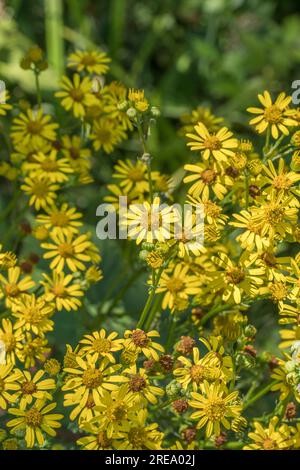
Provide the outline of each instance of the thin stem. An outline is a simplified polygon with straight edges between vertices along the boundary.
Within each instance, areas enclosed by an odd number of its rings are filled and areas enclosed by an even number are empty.
[[[137,324],[137,328],[141,328],[143,325],[146,319],[156,292],[156,289],[158,285],[161,275],[164,269],[163,265],[159,270],[156,277],[154,285],[153,284],[151,292],[148,297],[147,301],[141,314],[139,320]]]
[[[245,175],[245,206],[246,210],[248,209],[249,205],[249,176],[246,170]]]
[[[35,80],[37,96],[38,107],[41,108],[42,101],[41,97],[41,93],[39,79],[39,70],[38,72],[35,68],[34,70]]]
[[[145,331],[149,331],[150,329],[158,309],[160,307],[161,299],[162,298],[161,294],[158,294],[155,299],[153,303],[152,307],[150,311],[149,316],[145,324]]]
[[[223,305],[214,307],[205,315],[204,315],[200,321],[200,325],[203,326],[207,321],[218,313],[219,313],[225,310],[231,305],[228,304]]]
[[[272,381],[272,382],[258,392],[251,398],[247,400],[244,404],[243,408],[244,410],[248,408],[251,405],[270,391],[274,385],[278,383],[278,381]]]

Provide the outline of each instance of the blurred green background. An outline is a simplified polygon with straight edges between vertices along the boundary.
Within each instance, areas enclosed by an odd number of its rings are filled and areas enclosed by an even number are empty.
[[[0,0],[0,78],[5,81],[14,101],[25,96],[34,99],[34,82],[32,74],[20,69],[19,61],[30,45],[37,44],[46,50],[50,68],[42,77],[43,102],[50,102],[53,90],[58,87],[59,79],[64,70],[66,55],[77,48],[102,48],[113,58],[109,79],[120,80],[128,86],[144,88],[150,101],[161,108],[162,114],[151,137],[151,150],[154,156],[154,168],[172,173],[189,158],[184,139],[178,136],[179,116],[200,105],[209,105],[214,114],[225,117],[225,122],[242,136],[254,136],[248,126],[247,106],[256,104],[256,94],[266,88],[275,94],[283,90],[290,94],[292,81],[300,78],[300,15],[298,2],[293,0],[65,0]],[[102,314],[108,328],[125,328],[137,316],[144,302],[146,290],[144,276],[137,280],[141,267],[136,260],[134,248],[114,242],[104,242],[100,247],[103,257],[105,280],[91,292],[89,301],[83,310],[89,314],[85,322],[75,314],[72,321],[66,321],[66,315],[59,316],[57,334],[59,342],[74,341],[95,322],[99,326],[99,298],[102,303]],[[83,213],[91,230],[95,231],[95,208],[101,201],[99,190],[100,177],[95,185],[84,189],[82,196],[75,191],[69,195]],[[108,157],[104,156],[96,168],[101,168],[101,180],[109,181],[111,165],[119,156],[136,158],[135,148],[127,144],[121,150]],[[114,304],[126,289],[125,302],[110,318],[111,304],[104,304],[112,296]],[[273,317],[264,318],[266,332],[270,332],[277,322]],[[271,348],[275,338],[268,333],[267,341]],[[129,316],[124,315],[124,308]]]

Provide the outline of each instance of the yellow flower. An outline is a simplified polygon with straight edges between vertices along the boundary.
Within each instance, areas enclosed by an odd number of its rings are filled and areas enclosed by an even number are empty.
[[[51,123],[51,115],[45,115],[41,109],[37,110],[28,109],[26,113],[22,113],[13,120],[11,136],[15,145],[20,143],[24,146],[28,145],[39,146],[41,151],[42,148],[47,142],[56,140],[56,130],[59,124]]]
[[[133,393],[135,402],[136,404],[141,405],[145,404],[148,402],[152,404],[157,404],[157,397],[160,397],[164,395],[164,390],[156,386],[152,385],[148,376],[146,372],[143,368],[138,369],[135,363],[134,365],[124,370],[124,376],[127,377],[129,391]]]
[[[84,292],[80,289],[80,285],[76,282],[71,283],[74,279],[71,274],[66,275],[62,272],[59,273],[53,270],[51,277],[44,273],[43,274],[44,280],[40,282],[44,286],[45,292],[45,298],[47,302],[54,302],[57,310],[60,311],[63,309],[68,310],[66,311],[77,310],[81,305],[81,301],[78,297],[84,297]]]
[[[222,299],[226,302],[232,298],[236,304],[240,304],[244,295],[251,296],[257,295],[257,286],[263,284],[263,280],[262,277],[264,273],[264,269],[261,267],[251,267],[251,264],[255,261],[249,261],[243,255],[240,259],[238,263],[234,263],[225,253],[220,253],[219,257],[213,257],[212,261],[223,270],[221,271],[212,272],[211,275],[212,279],[209,286],[216,291],[223,289]]]
[[[18,388],[18,384],[16,382],[20,376],[20,372],[14,368],[13,364],[6,365],[0,364],[0,381],[1,385],[0,392],[0,409],[6,410],[7,406],[7,403],[14,403],[17,398],[16,394],[11,395],[11,392],[15,392]]]
[[[214,116],[209,108],[199,106],[189,114],[184,114],[180,117],[180,121],[182,125],[179,132],[180,135],[184,136],[188,133],[193,131],[194,127],[199,121],[203,123],[207,128],[210,132],[214,132],[218,130],[220,123],[225,119]]]
[[[188,274],[189,266],[187,265],[178,264],[173,268],[169,268],[163,271],[159,284],[159,286],[156,291],[158,293],[165,292],[162,304],[162,308],[164,309],[168,308],[172,309],[177,296],[180,296],[184,299],[188,299],[188,295],[195,295],[199,293],[200,289],[201,281],[198,276],[194,275]]]
[[[87,253],[87,249],[91,247],[91,243],[86,234],[83,234],[75,238],[71,232],[67,236],[60,232],[52,233],[50,235],[53,243],[42,243],[41,247],[48,251],[42,256],[46,259],[54,258],[51,263],[49,268],[59,272],[63,271],[66,264],[70,271],[75,272],[79,270],[85,270],[86,268],[85,263],[92,261],[92,257]]]
[[[47,303],[45,296],[37,297],[33,294],[29,295],[24,295],[17,299],[15,301],[12,306],[12,315],[17,318],[15,325],[14,325],[16,329],[21,329],[24,331],[31,331],[35,334],[42,337],[47,332],[53,330],[53,321],[49,319],[53,312],[54,308],[53,304]]]
[[[268,192],[275,190],[276,193],[280,193],[286,196],[293,194],[297,194],[297,189],[292,187],[300,180],[300,175],[292,171],[288,171],[285,166],[285,162],[283,158],[280,158],[278,167],[277,171],[272,161],[268,160],[268,167],[263,165],[263,170],[266,175],[265,182],[271,186],[264,189]]]
[[[82,446],[83,450],[112,450],[116,448],[117,440],[121,437],[116,433],[109,439],[105,430],[99,430],[99,427],[94,424],[86,423],[83,428],[84,430],[90,434],[90,435],[83,437],[77,440],[77,445]]]
[[[149,425],[146,424],[147,416],[147,409],[143,409],[138,411],[136,415],[135,420],[130,423],[130,425],[126,431],[120,432],[122,439],[115,444],[117,450],[157,450],[161,449],[161,445],[163,437],[163,433],[159,432],[157,423],[153,423]]]
[[[88,171],[91,167],[91,163],[90,156],[91,158],[91,153],[90,149],[82,147],[83,142],[79,136],[75,135],[72,136],[64,135],[61,140],[62,142],[62,146],[61,151],[65,158],[67,158],[71,166],[76,173],[80,173],[84,171]]]
[[[269,238],[262,236],[262,231],[264,223],[262,220],[261,224],[255,223],[253,221],[252,213],[246,210],[242,210],[237,214],[233,214],[233,217],[236,219],[228,224],[244,230],[243,233],[237,236],[236,239],[240,244],[243,249],[252,251],[255,247],[259,252],[266,248],[270,245]]]
[[[257,114],[258,116],[250,120],[250,124],[255,126],[255,128],[259,133],[263,133],[268,128],[269,128],[274,139],[278,138],[280,133],[288,136],[289,132],[288,127],[297,126],[297,121],[290,118],[287,109],[292,99],[290,96],[286,96],[283,92],[279,94],[274,103],[273,103],[269,92],[264,90],[264,93],[257,96],[264,108],[251,107],[246,110],[253,114]]]
[[[178,357],[178,361],[182,364],[173,371],[174,375],[179,383],[186,389],[191,385],[193,390],[196,392],[200,384],[206,380],[215,381],[222,378],[222,374],[220,368],[220,362],[213,352],[206,353],[201,359],[200,356],[199,348],[193,347],[193,361],[183,356]]]
[[[31,288],[35,286],[35,282],[31,278],[30,276],[26,276],[20,279],[21,273],[21,269],[18,267],[8,268],[8,278],[6,278],[0,274],[0,285],[6,299],[6,303],[9,308],[15,300],[19,299],[21,295],[28,292]]]
[[[123,339],[116,339],[118,335],[116,332],[111,332],[106,338],[106,332],[103,328],[98,332],[96,331],[89,335],[85,335],[83,339],[79,342],[82,345],[80,350],[83,356],[88,355],[86,354],[92,355],[95,360],[106,357],[110,362],[115,363],[116,361],[113,355],[113,353],[122,349],[123,345]]]
[[[201,393],[191,392],[192,398],[189,403],[191,407],[195,408],[199,411],[192,413],[191,418],[197,420],[197,428],[199,429],[206,426],[206,436],[209,437],[213,434],[217,436],[220,435],[221,429],[221,425],[230,430],[230,418],[235,418],[239,417],[242,410],[242,406],[238,398],[238,392],[233,392],[228,394],[227,388],[223,385],[216,383],[210,384],[205,381],[202,386]]]
[[[155,197],[152,204],[147,201],[143,202],[143,204],[131,204],[126,215],[126,221],[123,221],[123,224],[128,226],[128,234],[131,239],[135,239],[137,245],[144,241],[152,243],[154,240],[163,241],[171,238],[171,224],[176,221],[176,213],[171,205],[166,207],[162,205],[159,197]]]
[[[71,391],[71,393],[65,395],[64,406],[76,406],[70,414],[70,419],[73,420],[76,418],[83,408],[85,408],[88,402],[90,391],[96,405],[101,404],[101,398],[104,390],[115,391],[118,387],[117,383],[127,382],[125,376],[115,375],[115,372],[121,367],[118,365],[109,366],[109,360],[105,357],[98,366],[95,355],[87,355],[84,359],[79,356],[76,357],[77,367],[67,367],[63,370],[71,375],[61,389],[64,391]]]
[[[200,197],[204,200],[209,200],[211,195],[211,190],[216,195],[219,200],[222,200],[228,191],[228,187],[232,186],[233,182],[229,176],[220,171],[220,167],[214,164],[213,165],[201,164],[186,164],[183,169],[193,173],[185,177],[183,181],[185,183],[189,183],[193,182],[193,185],[189,188],[188,193],[195,197]]]
[[[81,81],[80,75],[76,73],[73,76],[72,82],[68,77],[64,76],[62,80],[62,85],[63,91],[59,91],[55,93],[55,96],[62,99],[61,104],[67,111],[71,110],[76,118],[82,118],[86,115],[87,107],[91,106],[97,102],[96,98],[92,91],[92,82],[88,77],[84,77]]]
[[[3,318],[2,321],[2,328],[0,328],[0,341],[4,342],[5,348],[5,354],[6,352],[5,359],[7,364],[15,364],[16,360],[16,355],[18,355],[18,351],[21,349],[21,345],[24,338],[24,333],[20,330],[15,330],[10,320]]]
[[[8,113],[6,112],[12,109],[12,106],[7,102],[10,98],[9,92],[6,90],[1,90],[0,93],[0,116],[4,116]]]
[[[52,400],[52,395],[48,392],[55,389],[56,385],[54,380],[49,378],[43,378],[46,371],[40,370],[32,376],[30,372],[25,370],[26,371],[19,371],[20,375],[17,380],[18,384],[18,388],[16,391],[16,395],[19,400],[19,404],[21,409],[25,409],[27,405],[31,404],[34,399],[47,400],[45,399]]]
[[[152,358],[156,361],[160,360],[159,359],[159,354],[156,352],[158,351],[162,353],[164,352],[164,348],[159,344],[153,341],[152,338],[161,336],[157,331],[153,330],[147,333],[139,328],[134,330],[126,330],[124,334],[125,341],[124,342],[124,346],[126,349],[130,349],[134,350],[137,354],[143,353],[148,359]]]
[[[144,112],[148,110],[149,104],[147,100],[144,95],[144,90],[130,89],[129,88],[128,95],[128,99],[130,103],[130,105],[134,107],[137,111],[142,112]]]
[[[119,387],[119,389],[111,392],[103,391],[103,395],[101,398],[101,403],[95,408],[96,416],[87,425],[97,425],[100,430],[105,430],[109,439],[114,438],[124,427],[128,427],[128,421],[132,416],[133,412],[137,409],[133,399],[133,394],[128,389],[128,385],[126,384]]]
[[[62,425],[58,422],[64,417],[60,414],[50,413],[56,406],[56,402],[46,405],[43,400],[36,400],[33,406],[27,409],[17,408],[11,408],[7,411],[11,414],[17,417],[11,420],[6,425],[11,428],[13,433],[19,430],[25,430],[25,440],[28,448],[33,448],[37,440],[39,447],[45,443],[44,434],[45,433],[52,437],[56,436],[55,428],[58,428]]]
[[[145,164],[140,161],[133,162],[128,159],[125,161],[119,160],[114,167],[113,177],[117,179],[121,179],[120,186],[127,193],[131,191],[134,188],[141,191],[149,190],[149,184],[146,180],[146,173],[147,169]]]
[[[291,446],[293,442],[286,430],[285,426],[280,426],[278,430],[276,429],[279,421],[279,418],[275,416],[271,419],[269,424],[267,428],[263,428],[259,422],[255,421],[254,426],[255,431],[248,434],[249,438],[254,442],[248,445],[247,445],[242,449],[247,450],[285,450]]]
[[[75,69],[79,72],[86,71],[90,74],[97,74],[101,75],[106,74],[109,68],[108,64],[112,60],[104,52],[100,52],[95,50],[89,51],[84,51],[78,50],[73,53],[69,55],[68,60],[67,67]]]
[[[194,128],[196,134],[187,133],[186,136],[193,140],[186,144],[193,150],[201,150],[204,160],[208,159],[212,156],[215,160],[220,161],[227,161],[228,157],[234,155],[234,151],[230,149],[235,149],[238,147],[238,143],[237,139],[231,137],[233,134],[225,127],[223,127],[214,134],[210,133],[206,127],[202,122],[198,122],[198,123]]]
[[[262,227],[261,234],[270,238],[272,240],[275,236],[282,239],[288,234],[292,233],[293,228],[297,222],[298,209],[289,205],[292,197],[284,197],[280,194],[276,195],[272,193],[269,200],[257,207],[252,207],[252,221],[254,225]]]
[[[37,178],[47,180],[52,183],[63,183],[69,180],[69,174],[73,173],[73,169],[71,168],[69,163],[66,158],[57,158],[57,151],[53,149],[49,155],[45,155],[44,153],[40,152],[32,156],[31,161],[29,162],[25,162],[22,167],[23,171],[28,172],[31,179]]]
[[[46,339],[42,337],[32,337],[31,333],[26,333],[25,341],[23,341],[22,345],[19,352],[17,354],[19,360],[23,363],[25,368],[34,367],[37,361],[44,362],[48,353],[49,355],[50,349],[47,345],[48,343]]]
[[[85,278],[87,282],[91,284],[96,283],[101,280],[103,279],[103,274],[101,270],[97,266],[93,265],[94,266],[89,267],[85,273]]]
[[[21,185],[21,189],[30,197],[29,204],[34,206],[36,210],[44,209],[48,206],[52,206],[57,196],[56,192],[59,188],[59,185],[53,183],[49,180],[38,176],[39,177],[26,177],[24,180],[24,184]]]
[[[45,208],[46,214],[39,214],[36,219],[37,223],[45,226],[46,229],[55,233],[62,233],[66,236],[71,233],[78,233],[79,229],[82,225],[82,221],[77,220],[82,218],[82,214],[78,212],[75,207],[69,207],[67,203],[63,203],[60,207],[53,205]]]
[[[122,126],[115,121],[105,118],[101,118],[95,121],[94,121],[91,135],[89,136],[92,141],[93,139],[93,146],[95,150],[103,149],[105,153],[109,154],[113,151],[115,146],[119,143],[126,138],[126,134]]]

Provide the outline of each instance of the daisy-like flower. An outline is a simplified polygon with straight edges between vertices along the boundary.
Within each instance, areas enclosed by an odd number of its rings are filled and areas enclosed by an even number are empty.
[[[120,432],[122,439],[117,441],[116,445],[116,449],[121,450],[157,450],[161,449],[161,445],[164,434],[158,430],[158,423],[153,423],[149,425],[146,424],[147,416],[147,409],[143,409],[138,411],[134,420],[130,424],[126,431]]]
[[[210,384],[206,381],[202,384],[201,393],[195,392],[191,392],[191,396],[192,398],[189,403],[191,407],[196,408],[196,412],[192,413],[191,418],[198,421],[196,426],[198,430],[205,426],[206,426],[206,435],[208,438],[213,434],[219,437],[221,430],[221,425],[225,427],[225,429],[230,429],[230,419],[239,417],[242,410],[242,405],[239,400],[237,391],[228,394],[228,391],[225,385],[216,383]]]
[[[269,247],[270,243],[269,238],[262,236],[263,221],[260,226],[259,224],[253,222],[251,212],[246,210],[242,210],[237,214],[233,214],[233,217],[236,219],[228,224],[238,228],[245,230],[235,238],[240,243],[242,248],[251,251],[256,248],[259,251]]]
[[[134,187],[139,191],[146,191],[150,188],[146,179],[147,166],[141,161],[132,162],[132,161],[128,159],[125,161],[119,160],[117,164],[114,167],[114,172],[113,177],[117,179],[121,179],[120,183],[120,187],[122,187],[126,193],[130,192]]]
[[[84,77],[81,81],[80,75],[76,73],[73,76],[72,82],[67,76],[63,76],[62,83],[62,90],[55,93],[55,97],[61,98],[61,105],[68,111],[72,110],[73,113],[76,118],[81,118],[85,117],[86,113],[87,107],[91,106],[96,103],[97,103],[97,99],[93,93],[91,80],[87,77]]]
[[[91,424],[95,423],[101,429],[106,431],[108,438],[112,438],[128,425],[128,421],[132,416],[137,407],[134,402],[133,398],[134,398],[133,394],[129,392],[128,385],[124,384],[119,387],[119,389],[111,392],[103,391],[103,395],[101,399],[101,404],[96,407],[95,410],[98,414],[88,423]]]
[[[76,356],[77,367],[67,367],[63,370],[70,375],[66,382],[61,389],[64,391],[70,391],[72,392],[65,395],[65,406],[76,406],[72,411],[70,415],[71,420],[75,419],[88,402],[90,391],[96,406],[100,404],[103,390],[107,390],[112,391],[118,388],[118,383],[126,382],[127,381],[126,377],[114,374],[121,367],[117,365],[109,365],[109,360],[105,357],[98,366],[97,364],[97,360],[94,355],[88,355],[84,358]]]
[[[273,163],[270,159],[268,162],[268,166],[263,165],[263,170],[266,175],[264,179],[267,184],[270,185],[269,188],[263,188],[267,193],[273,190],[277,193],[281,193],[287,196],[291,194],[295,194],[300,195],[299,190],[297,194],[297,189],[292,187],[300,180],[300,175],[297,173],[292,171],[288,171],[285,165],[285,162],[283,158],[280,158],[278,167],[277,171]]]
[[[106,74],[109,68],[108,64],[112,61],[111,60],[106,53],[94,50],[90,51],[84,51],[78,50],[73,53],[69,55],[68,60],[67,67],[75,69],[79,72],[86,71],[90,74],[102,75]]]
[[[94,359],[98,360],[98,359],[106,357],[110,362],[115,363],[116,361],[113,355],[113,353],[122,349],[123,345],[123,339],[117,339],[118,333],[113,332],[106,336],[106,332],[103,328],[99,331],[100,332],[96,331],[89,335],[85,335],[83,339],[79,342],[82,345],[80,350],[83,356],[88,355],[86,354],[92,355]]]
[[[204,382],[204,380],[209,381],[214,381],[222,379],[222,373],[220,369],[220,362],[214,353],[210,352],[206,354],[200,359],[200,353],[198,348],[194,347],[193,350],[193,361],[181,355],[178,360],[181,365],[173,371],[177,381],[186,389],[191,385],[193,390],[197,391],[200,384]]]
[[[8,269],[7,278],[0,274],[0,286],[4,295],[6,299],[6,304],[9,308],[12,304],[12,303],[19,299],[22,294],[26,293],[35,286],[35,282],[31,278],[30,276],[21,277],[21,271],[20,267],[13,267]]]
[[[164,394],[164,390],[156,386],[152,385],[148,376],[144,368],[140,368],[138,369],[136,363],[130,367],[124,370],[124,376],[127,377],[128,387],[129,391],[133,393],[136,404],[140,405],[145,404],[148,402],[152,404],[156,404],[158,400],[157,401],[157,397],[162,397]]]
[[[61,151],[65,158],[67,158],[71,166],[76,173],[80,173],[84,171],[88,171],[91,167],[91,163],[90,159],[91,153],[90,149],[82,147],[82,139],[78,136],[75,135],[73,136],[64,135],[61,140],[62,142],[62,146]]]
[[[0,341],[4,342],[5,350],[5,358],[6,364],[15,364],[16,360],[16,355],[18,355],[18,351],[21,349],[21,345],[24,338],[24,334],[21,329],[15,330],[10,320],[3,318],[2,321],[2,328],[0,328]]]
[[[17,381],[20,375],[20,371],[14,368],[13,364],[5,365],[0,363],[0,381],[1,385],[0,392],[0,409],[6,410],[7,406],[7,403],[13,403],[16,401],[17,397],[15,393],[11,394],[11,392],[15,392],[18,388]]]
[[[298,208],[290,207],[290,204],[292,197],[285,197],[280,194],[271,193],[269,200],[267,200],[258,207],[254,206],[252,208],[252,221],[254,225],[261,227],[261,235],[268,237],[271,241],[274,237],[284,239],[287,234],[293,234],[293,228],[297,223]]]
[[[53,243],[42,243],[41,246],[44,250],[49,250],[42,256],[46,259],[54,258],[50,264],[50,268],[59,272],[63,271],[66,265],[71,272],[81,271],[87,269],[84,263],[88,263],[92,261],[91,255],[87,252],[92,244],[87,235],[83,234],[75,238],[73,233],[69,233],[67,236],[60,232],[52,233],[50,235]]]
[[[191,187],[188,189],[188,193],[195,197],[200,197],[204,200],[209,200],[212,192],[220,200],[222,200],[228,191],[228,188],[233,185],[233,180],[221,170],[220,165],[212,164],[213,165],[201,164],[188,164],[184,166],[185,170],[192,173],[183,179],[183,183],[193,183]]]
[[[7,422],[7,426],[12,429],[12,433],[21,430],[25,430],[25,440],[28,448],[33,448],[37,440],[39,447],[43,445],[45,441],[44,434],[45,433],[52,437],[56,437],[56,433],[55,429],[61,427],[59,421],[63,418],[63,414],[50,413],[56,407],[56,403],[47,404],[46,406],[44,400],[36,400],[34,404],[30,408],[24,409],[22,407],[18,408],[11,408],[7,411],[11,414],[17,417]]]
[[[246,255],[242,255],[238,263],[234,263],[225,253],[220,253],[218,257],[213,257],[212,261],[223,270],[221,271],[212,272],[210,285],[212,289],[216,290],[223,289],[223,294],[222,296],[223,300],[227,302],[231,297],[237,305],[241,303],[242,297],[245,294],[249,296],[257,295],[257,286],[262,285],[263,281],[262,277],[264,273],[264,269],[261,267],[251,267],[255,260],[247,260]]]
[[[94,121],[91,135],[89,137],[93,142],[93,146],[95,150],[103,149],[105,153],[110,154],[119,143],[126,138],[126,134],[123,127],[112,120],[105,118],[101,118],[95,121]]]
[[[12,105],[9,104],[8,101],[10,98],[9,92],[8,91],[4,89],[5,90],[0,91],[0,116],[4,116],[8,113],[6,112],[9,111],[12,109]]]
[[[53,313],[54,305],[47,302],[44,296],[37,297],[33,294],[29,295],[24,295],[14,301],[12,308],[12,314],[17,319],[15,325],[14,325],[16,329],[21,329],[24,331],[31,331],[35,334],[42,337],[47,332],[53,330],[53,321],[49,319]]]
[[[41,109],[37,110],[28,109],[26,113],[22,113],[13,120],[11,136],[14,144],[31,145],[38,147],[42,150],[42,147],[49,141],[56,141],[56,130],[59,124],[51,123],[51,116],[44,114]]]
[[[71,282],[74,281],[74,277],[70,274],[65,275],[64,272],[53,271],[51,277],[44,273],[43,274],[44,280],[40,282],[44,286],[45,294],[44,296],[47,302],[54,303],[57,310],[60,311],[64,309],[68,311],[74,310],[78,310],[82,303],[79,298],[84,296],[84,292],[80,289],[80,285],[76,282]]]
[[[292,99],[292,96],[286,96],[283,92],[279,94],[274,103],[273,103],[269,92],[265,90],[263,94],[258,94],[258,98],[263,107],[264,108],[248,107],[247,111],[258,116],[250,120],[250,124],[255,126],[256,132],[263,133],[268,128],[269,128],[274,139],[277,139],[281,133],[285,135],[289,135],[289,127],[297,126],[297,121],[290,117],[288,111],[288,107]]]
[[[210,133],[207,128],[202,122],[199,122],[194,128],[196,134],[189,133],[185,135],[192,140],[186,144],[193,150],[201,150],[204,160],[208,160],[211,156],[219,162],[227,161],[229,156],[234,156],[234,149],[238,148],[238,143],[237,139],[233,138],[233,134],[225,127],[223,127],[215,133]]]
[[[296,390],[292,382],[288,380],[288,372],[285,366],[286,362],[282,360],[278,360],[278,367],[275,368],[270,376],[277,382],[272,386],[271,391],[280,392],[280,400],[283,401],[290,396],[294,396],[299,403],[300,397],[299,391],[295,397],[295,393]]]
[[[198,207],[196,213],[190,210],[184,212],[184,222],[182,227],[180,221],[179,226],[176,223],[174,229],[176,239],[178,244],[178,257],[183,258],[187,255],[191,255],[198,256],[202,253],[206,253],[206,249],[204,246],[204,206],[202,205]],[[177,218],[177,220],[181,220],[181,213]]]
[[[82,222],[78,219],[82,219],[82,214],[78,212],[75,207],[69,207],[67,203],[63,203],[60,207],[53,205],[45,208],[46,214],[39,214],[36,219],[37,223],[45,226],[47,230],[52,231],[55,233],[62,233],[66,236],[71,233],[75,234],[79,232],[79,227],[82,227]]]
[[[53,183],[63,183],[69,180],[69,175],[74,172],[66,158],[57,158],[57,151],[54,149],[47,155],[41,152],[33,155],[30,162],[25,162],[22,167],[24,171],[29,173],[30,176],[33,180],[37,177],[41,179],[47,180]]]
[[[51,350],[48,346],[48,342],[46,338],[42,337],[33,337],[32,334],[27,332],[25,335],[25,339],[22,343],[20,350],[17,354],[19,360],[23,363],[25,368],[27,369],[35,366],[37,361],[41,362],[45,362],[46,358],[49,354]]]
[[[271,419],[269,424],[267,428],[263,428],[263,427],[259,422],[255,421],[254,426],[255,431],[248,434],[249,438],[254,442],[250,444],[245,446],[244,446],[243,450],[286,450],[293,445],[293,441],[287,432],[286,426],[283,425],[278,427],[279,420],[280,419],[276,416]]]
[[[126,221],[123,220],[123,225],[128,226],[128,234],[131,239],[135,239],[137,245],[144,241],[152,243],[153,240],[164,241],[171,238],[171,233],[172,225],[177,219],[177,213],[172,206],[168,206],[164,207],[161,203],[159,197],[155,197],[151,205],[148,201],[144,201],[143,204],[131,204],[126,215]]]
[[[188,194],[188,204],[190,204],[194,207],[198,207],[202,205],[204,210],[205,224],[204,230],[207,229],[206,225],[213,225],[209,228],[222,228],[226,223],[228,219],[228,216],[223,214],[223,210],[221,206],[211,200],[203,200],[200,198],[195,198]],[[206,239],[206,232],[205,237]]]
[[[38,177],[26,177],[23,184],[21,185],[21,189],[30,197],[29,202],[29,206],[34,206],[36,210],[44,209],[48,206],[53,205],[55,200],[57,196],[56,191],[60,188],[58,184],[51,183],[51,181],[47,178]]]
[[[125,341],[124,342],[124,347],[128,349],[132,349],[138,354],[142,353],[149,359],[159,360],[159,355],[157,351],[163,353],[165,348],[158,343],[154,342],[152,338],[158,337],[160,336],[157,331],[153,330],[147,333],[139,328],[134,330],[126,330],[124,334]]]
[[[182,125],[179,132],[180,135],[184,136],[188,133],[193,131],[194,127],[199,121],[203,123],[207,128],[210,132],[214,132],[218,130],[220,126],[220,124],[224,119],[216,116],[212,114],[210,109],[202,106],[198,106],[197,109],[193,110],[190,114],[184,114],[180,117],[180,121]]]
[[[109,439],[106,430],[99,430],[98,422],[90,424],[89,422],[84,424],[82,427],[85,431],[89,433],[89,435],[82,437],[77,440],[77,445],[81,446],[83,450],[110,450],[115,449],[117,445],[118,439],[120,439],[120,435],[118,433],[114,433]]]
[[[25,409],[27,405],[30,405],[34,399],[47,400],[45,399],[51,400],[52,396],[50,392],[55,389],[56,385],[54,380],[50,378],[44,378],[45,372],[46,371],[40,370],[33,375],[28,371],[20,371],[20,375],[17,381],[18,383],[18,388],[16,391],[16,396],[18,397],[20,406],[21,409]]]
[[[188,274],[189,266],[181,264],[177,264],[174,269],[174,266],[163,271],[159,284],[158,288],[156,290],[157,293],[165,293],[162,304],[162,308],[164,309],[168,308],[172,309],[178,295],[184,299],[188,299],[189,295],[195,295],[199,293],[201,289],[201,281],[198,276],[192,274]]]

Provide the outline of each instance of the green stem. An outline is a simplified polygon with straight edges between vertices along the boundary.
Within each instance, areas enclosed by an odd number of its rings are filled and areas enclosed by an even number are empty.
[[[35,69],[34,68],[35,81],[37,96],[38,107],[41,108],[42,101],[41,96],[41,92],[39,80],[39,71],[38,71]]]
[[[45,20],[46,40],[48,59],[55,71],[58,78],[63,74],[64,70],[64,51],[63,28],[63,4],[62,0],[45,0]]]
[[[249,399],[244,403],[243,410],[247,409],[247,408],[270,391],[273,386],[279,382],[277,381],[273,381],[254,395],[253,397]]]
[[[150,311],[149,316],[145,324],[145,331],[149,331],[150,329],[156,314],[161,302],[162,296],[161,294],[158,294],[155,299],[153,303],[152,307]]]
[[[219,313],[227,309],[227,308],[231,306],[228,304],[223,305],[214,307],[205,315],[204,315],[200,321],[200,325],[203,326],[207,321],[218,313]]]
[[[157,274],[155,282],[151,289],[152,289],[150,294],[148,297],[147,301],[141,314],[139,320],[137,324],[137,328],[141,328],[143,325],[146,319],[154,298],[155,297],[156,289],[158,285],[161,275],[164,269],[163,265],[159,270]]]
[[[248,209],[249,205],[249,176],[247,172],[245,172],[245,206],[246,210]]]

